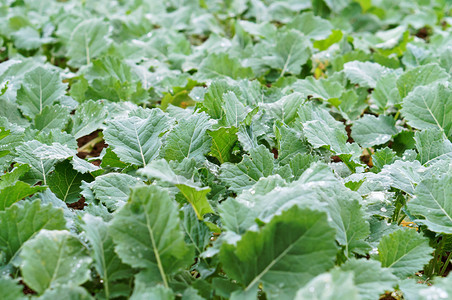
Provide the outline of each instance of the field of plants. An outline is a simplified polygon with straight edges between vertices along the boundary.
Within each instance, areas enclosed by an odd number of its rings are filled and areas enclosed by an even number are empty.
[[[452,116],[452,0],[32,0],[0,0],[0,299],[146,299],[218,300],[405,299],[419,300],[452,299]]]

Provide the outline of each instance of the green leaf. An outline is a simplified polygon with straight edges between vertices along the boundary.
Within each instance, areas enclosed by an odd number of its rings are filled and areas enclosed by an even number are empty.
[[[220,169],[221,171],[219,179],[226,184],[233,190],[239,192],[250,187],[262,177],[266,177],[273,174],[274,162],[273,155],[262,144],[256,148],[250,150],[250,154],[248,156],[244,156],[243,160],[239,164],[223,163]]]
[[[452,174],[450,171],[444,174],[439,174],[431,178],[421,181],[417,186],[414,193],[415,197],[407,204],[411,214],[423,216],[426,219],[419,219],[415,221],[424,224],[432,231],[440,233],[452,234],[452,208],[450,205],[450,200],[452,196]]]
[[[89,241],[93,251],[94,267],[101,278],[104,286],[104,294],[106,299],[109,299],[115,282],[119,279],[126,278],[130,278],[132,275],[132,269],[128,266],[122,263],[120,259],[114,250],[113,238],[108,230],[108,223],[104,222],[100,217],[93,216],[87,213],[83,218],[84,223],[82,226]]]
[[[101,102],[96,102],[89,100],[90,101],[83,102],[77,109],[72,118],[73,123],[72,128],[72,134],[76,140],[77,139],[83,136],[87,135],[100,128],[106,118],[107,114],[106,110]]]
[[[346,76],[352,83],[357,84],[363,87],[374,88],[376,87],[378,80],[391,71],[391,69],[381,66],[380,64],[369,62],[352,61],[344,64],[344,71]]]
[[[416,148],[419,154],[419,159],[422,164],[430,164],[441,159],[452,156],[452,144],[449,140],[445,138],[443,134],[440,130],[432,129],[427,130],[419,131],[415,133]]]
[[[41,295],[49,287],[70,282],[75,285],[81,285],[90,278],[90,273],[89,266],[92,260],[87,254],[86,248],[81,244],[79,240],[67,231],[50,231],[43,228],[35,237],[24,244],[20,257],[22,258],[21,269],[22,275],[26,284]]]
[[[99,57],[101,55],[106,52],[109,47],[111,41],[109,37],[110,35],[110,27],[108,23],[104,22],[100,19],[87,19],[78,24],[72,31],[67,48],[67,55],[70,59],[68,64],[74,67],[79,67],[83,65],[90,64],[93,58]]]
[[[319,299],[326,300],[345,299],[356,300],[360,299],[359,292],[353,281],[354,276],[352,272],[346,272],[335,269],[330,272],[319,275],[312,280],[305,286],[298,291],[294,299],[299,300]]]
[[[198,161],[201,161],[205,159],[204,155],[209,152],[211,145],[211,139],[207,132],[207,130],[211,128],[211,123],[206,113],[202,113],[200,114],[195,114],[186,119],[182,119],[178,123],[168,135],[166,141],[163,151],[163,157],[168,161],[175,160],[180,162],[185,158],[193,158]]]
[[[338,82],[322,78],[320,79],[316,79],[311,76],[305,79],[297,80],[292,86],[295,92],[299,92],[306,98],[311,97],[326,100],[339,98],[344,91],[344,87]]]
[[[343,271],[352,271],[354,274],[354,281],[355,285],[358,289],[359,294],[362,299],[376,299],[386,291],[391,291],[393,286],[397,281],[397,277],[394,276],[389,269],[382,268],[380,263],[378,261],[362,259],[350,259],[339,267]]]
[[[417,88],[406,97],[403,101],[401,112],[411,126],[420,129],[439,129],[448,137],[452,135],[452,89],[444,84],[437,84],[419,88]]]
[[[314,120],[303,123],[304,127],[304,132],[310,144],[317,148],[324,146],[327,146],[332,151],[337,154],[355,154],[360,152],[359,146],[355,143],[351,144],[347,142],[348,137],[345,130],[345,126],[333,120],[333,123],[328,123],[323,120]],[[333,128],[330,124],[333,124]]]
[[[0,190],[0,211],[4,210],[20,200],[39,192],[44,191],[47,187],[39,186],[31,186],[23,181],[19,181],[12,185],[8,186]]]
[[[217,79],[212,82],[207,89],[206,93],[204,97],[204,101],[201,103],[206,112],[214,119],[222,119],[224,112],[223,105],[224,101],[223,98],[224,94],[229,93],[227,92],[232,92],[236,95],[240,95],[240,91],[238,87],[233,85],[230,85],[227,80],[219,80]]]
[[[322,40],[318,40],[314,41],[313,46],[321,51],[327,50],[330,46],[341,41],[343,37],[343,34],[341,30],[332,30],[332,32],[327,38]]]
[[[0,212],[0,248],[4,254],[4,262],[9,263],[16,257],[22,246],[26,241],[32,238],[42,229],[54,230],[65,229],[66,221],[63,215],[63,210],[54,208],[50,205],[41,205],[40,201],[34,201],[32,202],[26,201],[20,204],[22,205],[15,204],[5,210]]]
[[[298,75],[301,71],[302,65],[304,65],[310,57],[311,55],[308,42],[304,38],[304,36],[294,29],[277,36],[273,51],[270,52],[269,55],[262,57],[264,63],[277,70],[281,70],[280,77],[282,77],[287,73]]]
[[[53,288],[47,289],[43,295],[38,300],[43,300],[62,299],[62,298],[70,300],[93,300],[94,298],[83,288],[70,283],[66,284],[58,285]]]
[[[395,126],[395,120],[390,116],[379,115],[378,117],[371,115],[366,114],[361,118],[354,122],[353,123],[352,132],[352,136],[355,141],[363,147],[371,147],[375,145],[383,144],[390,140],[393,136],[399,132]]]
[[[180,222],[177,210],[168,193],[155,186],[147,186],[134,189],[128,203],[123,206],[114,216],[110,226],[113,239],[116,245],[115,250],[123,262],[128,264],[135,268],[142,269],[146,274],[148,282],[161,282],[168,287],[168,276],[174,274],[181,268],[186,267],[192,263],[193,249],[185,244],[184,235],[180,228]],[[134,232],[133,236],[129,232]]]
[[[312,12],[306,12],[302,14],[295,17],[287,26],[289,28],[293,28],[298,30],[308,37],[312,39],[318,40],[326,38],[330,34],[333,27],[331,23],[327,20],[323,19],[319,16],[315,16]]]
[[[209,136],[212,138],[212,143],[209,154],[210,155],[218,159],[221,164],[225,162],[230,162],[233,156],[232,152],[234,147],[238,140],[237,135],[238,129],[234,127],[222,127],[214,131],[208,131]]]
[[[0,190],[1,190],[12,185],[17,182],[20,178],[21,177],[28,172],[30,168],[28,165],[24,164],[20,165],[21,164],[15,164],[13,169],[10,171],[0,176]]]
[[[378,79],[376,83],[375,89],[372,91],[371,98],[381,111],[387,110],[388,108],[401,102],[401,97],[397,88],[397,81],[398,75],[395,73],[388,73]]]
[[[397,87],[399,91],[400,95],[402,99],[406,97],[410,92],[414,91],[416,87],[429,85],[434,82],[441,81],[439,82],[446,81],[449,77],[446,71],[437,65],[439,64],[428,64],[411,69],[405,72],[398,78],[397,83]]]
[[[41,131],[47,131],[53,129],[57,129],[61,130],[65,127],[69,119],[69,109],[60,105],[55,104],[51,106],[45,106],[40,113],[35,116],[34,123],[34,128],[35,128]]]
[[[24,80],[21,87],[17,92],[17,102],[22,112],[27,116],[33,118],[37,115],[42,113],[45,107],[54,104],[60,98],[65,95],[67,84],[62,83],[60,76],[60,74],[52,69],[42,67],[38,67],[24,74]]]
[[[123,206],[127,201],[131,192],[131,188],[142,181],[140,179],[126,174],[118,173],[110,173],[96,177],[95,181],[91,182],[90,186],[96,198],[102,203],[109,209],[113,211]]]
[[[395,160],[396,156],[396,152],[392,151],[390,148],[386,147],[385,148],[379,149],[372,155],[372,161],[374,166],[372,170],[376,169],[375,170],[375,172],[378,172],[382,170],[385,165],[391,165]]]
[[[35,29],[31,27],[27,26],[28,27],[24,27],[13,33],[14,41],[15,46],[20,49],[31,50],[39,48],[43,44],[52,43],[53,39],[49,37],[41,37],[39,32]]]
[[[288,125],[292,123],[296,119],[298,110],[305,101],[304,96],[296,92],[289,95],[283,97],[278,101],[268,105],[265,107],[269,113],[273,115],[281,121]]]
[[[320,212],[294,207],[275,217],[267,224],[258,231],[247,231],[236,245],[223,244],[220,253],[220,259],[226,274],[243,285],[245,291],[249,290],[262,283],[263,289],[271,298],[282,297],[293,297],[299,286],[305,284],[316,275],[326,271],[333,266],[337,248],[334,242],[334,229],[328,226],[326,215]]]
[[[289,164],[297,154],[305,154],[309,153],[311,149],[309,148],[305,138],[301,133],[288,127],[283,125],[279,127],[275,125],[275,135],[277,139],[278,147],[278,160],[281,165]]]
[[[130,300],[142,300],[149,299],[170,300],[174,300],[175,298],[174,294],[170,288],[160,285],[150,286],[145,282],[135,280],[135,285],[133,293],[130,298]]]
[[[232,126],[237,128],[241,122],[245,119],[249,111],[238,99],[236,95],[230,91],[222,95],[224,103],[223,107],[224,113],[222,118],[218,123],[223,126],[228,127]]]
[[[389,184],[394,187],[403,191],[413,196],[415,187],[422,179],[422,173],[424,170],[418,160],[412,162],[408,161],[396,160],[393,164],[384,166],[380,174],[388,177],[390,181]]]
[[[124,118],[115,119],[107,123],[106,129],[104,132],[104,137],[106,142],[113,147],[113,150],[123,162],[129,163],[139,166],[144,166],[157,157],[158,157],[161,145],[161,135],[168,130],[171,121],[169,117],[159,109],[153,109],[146,119],[135,116]]]
[[[218,208],[219,210],[222,223],[222,228],[236,233],[241,235],[245,233],[251,226],[255,224],[255,220],[258,214],[252,209],[234,198],[230,198],[223,202],[222,202]]]
[[[0,276],[0,289],[2,292],[2,298],[5,300],[16,300],[27,299],[24,295],[22,290],[23,288],[22,286],[18,284],[18,280],[6,276],[2,276],[1,278]]]
[[[47,182],[48,186],[55,194],[58,198],[67,203],[77,202],[80,198],[81,187],[80,187],[82,180],[86,181],[90,181],[93,177],[88,174],[82,174],[73,169],[72,165],[66,160],[62,162],[57,164],[53,173],[48,177]]]
[[[231,58],[228,54],[224,53],[217,53],[219,54],[212,53],[203,60],[200,65],[198,71],[194,77],[195,80],[201,82],[214,79],[225,78],[229,77],[233,79],[246,78],[251,78],[254,76],[253,72],[251,68],[242,66],[237,58]]]
[[[176,175],[169,165],[168,162],[162,159],[163,160],[156,160],[152,162],[144,168],[138,171],[139,173],[150,178],[155,178],[162,181],[170,183],[176,186],[185,198],[192,206],[198,218],[202,221],[202,216],[207,213],[212,213],[214,212],[207,199],[206,195],[211,191],[210,187],[201,187],[196,183],[180,175]]]
[[[398,230],[388,235],[382,237],[378,246],[378,260],[381,262],[382,266],[390,269],[392,273],[401,278],[405,278],[410,275],[413,276],[415,272],[422,270],[423,266],[428,263],[432,257],[431,254],[434,250],[429,245],[429,240],[413,229],[408,229],[404,230]]]

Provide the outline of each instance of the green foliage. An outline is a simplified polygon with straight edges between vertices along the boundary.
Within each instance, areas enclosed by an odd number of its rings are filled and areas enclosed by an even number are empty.
[[[279,299],[377,299],[391,295],[398,299],[452,299],[450,267],[452,226],[452,49],[452,2],[443,0],[311,0],[157,1],[89,0],[4,0],[0,6],[0,299]]]

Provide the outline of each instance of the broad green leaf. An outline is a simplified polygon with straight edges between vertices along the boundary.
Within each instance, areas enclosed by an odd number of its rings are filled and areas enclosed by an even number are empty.
[[[244,67],[240,64],[239,60],[235,58],[231,58],[228,54],[224,53],[216,54],[212,53],[204,59],[199,67],[198,71],[194,77],[198,81],[206,81],[216,79],[227,78],[229,77],[233,79],[245,78],[249,78],[253,77],[253,73],[252,69],[248,67]]]
[[[24,164],[29,164],[30,168],[29,172],[25,175],[26,180],[23,180],[35,184],[41,180],[45,186],[47,183],[47,178],[50,172],[54,169],[54,165],[57,160],[55,159],[42,159],[38,157],[33,152],[44,145],[36,140],[32,140],[24,143],[16,149],[17,155],[15,161]]]
[[[171,168],[167,161],[163,160],[155,160],[139,171],[140,174],[148,177],[149,178],[155,178],[162,181],[170,183],[176,186],[185,198],[192,206],[198,218],[202,221],[202,216],[207,213],[212,213],[214,212],[207,199],[206,195],[211,191],[210,187],[201,187],[196,183],[180,175],[177,175]]]
[[[186,234],[185,238],[186,244],[193,244],[196,251],[196,255],[200,255],[204,250],[207,245],[209,245],[212,234],[208,226],[202,221],[198,218],[194,210],[188,204],[182,208],[183,216],[182,225]]]
[[[182,267],[186,267],[192,263],[193,249],[185,244],[184,235],[181,229],[177,209],[167,192],[155,186],[138,187],[133,190],[129,201],[114,216],[110,228],[115,245],[115,250],[123,262],[128,264],[135,268],[142,269],[149,282],[161,282],[168,287],[168,277],[176,272]],[[133,236],[129,232],[134,232]]]
[[[205,160],[204,155],[209,152],[211,145],[211,139],[207,132],[207,130],[211,128],[211,123],[206,113],[202,113],[200,114],[195,114],[188,118],[180,120],[178,123],[168,135],[166,141],[163,151],[163,157],[168,161],[175,160],[180,162],[185,158],[193,158],[198,161]]]
[[[212,143],[209,154],[210,155],[218,159],[221,164],[225,162],[230,162],[233,156],[232,151],[234,147],[238,140],[236,133],[238,132],[237,128],[233,127],[222,127],[218,129],[213,131],[208,131],[208,133],[212,139]]]
[[[18,280],[17,279],[13,279],[7,276],[3,276],[1,277],[0,278],[0,289],[2,292],[2,298],[5,300],[17,300],[26,299],[26,298],[23,293],[23,288],[22,286],[18,284]]]
[[[141,182],[139,178],[131,176],[126,174],[116,173],[110,173],[103,175],[99,176],[90,184],[90,188],[93,192],[94,196],[110,210],[115,210],[123,206],[127,201],[129,197],[132,187]]]
[[[381,115],[377,117],[370,115],[366,114],[361,118],[354,122],[353,123],[352,132],[352,136],[355,141],[363,147],[371,147],[375,145],[383,144],[390,140],[393,136],[399,132],[395,126],[395,120],[391,116],[387,116]]]
[[[308,43],[304,38],[304,36],[294,29],[277,36],[273,51],[270,52],[269,55],[262,57],[264,63],[275,69],[280,70],[280,77],[283,77],[287,73],[298,75],[300,73],[302,65],[305,64],[311,55]]]
[[[4,262],[7,264],[11,262],[16,256],[20,250],[24,242],[30,239],[42,229],[54,230],[65,229],[66,222],[63,216],[63,210],[54,208],[50,205],[41,205],[39,201],[32,201],[34,202],[25,201],[24,203],[13,205],[5,210],[0,212],[0,248],[4,253]]]
[[[115,119],[107,123],[106,129],[104,132],[104,137],[106,142],[113,147],[113,150],[123,162],[129,163],[139,166],[144,166],[154,159],[159,155],[161,144],[161,135],[168,130],[171,121],[169,117],[159,109],[153,109],[147,118],[143,119],[136,116],[125,118]]]
[[[397,83],[397,87],[399,91],[400,95],[402,99],[409,95],[410,92],[414,91],[416,87],[422,86],[426,86],[434,82],[440,81],[441,82],[446,80],[450,77],[445,70],[438,66],[438,64],[428,64],[411,69],[405,72],[398,78]]]
[[[361,299],[359,291],[353,282],[354,276],[353,272],[346,272],[334,269],[330,272],[319,275],[313,279],[305,286],[298,291],[294,299],[299,300],[304,300],[319,299],[326,300],[345,299],[356,300]]]
[[[226,163],[222,164],[219,179],[226,184],[233,190],[239,192],[250,187],[262,177],[266,177],[273,174],[274,162],[273,155],[262,144],[256,148],[251,150],[249,155],[243,157],[243,160],[237,164]]]
[[[0,176],[0,190],[10,186],[12,185],[20,179],[20,177],[27,173],[30,168],[29,166],[25,164],[19,165],[20,164],[15,164],[13,169],[10,171]]]
[[[113,287],[116,280],[124,278],[129,278],[132,274],[132,269],[128,266],[122,263],[120,259],[114,250],[114,245],[112,237],[108,229],[108,223],[104,222],[100,217],[97,217],[87,214],[83,218],[84,223],[82,226],[92,248],[94,263],[96,270],[103,282],[105,299],[109,299],[110,298]]]
[[[361,151],[359,147],[356,143],[351,144],[347,142],[348,137],[345,131],[345,127],[341,124],[335,123],[334,127],[330,127],[328,123],[323,120],[314,120],[312,121],[307,121],[304,125],[304,132],[310,144],[311,144],[316,148],[326,146],[332,151],[337,154],[355,154]]]
[[[61,161],[69,158],[74,170],[84,174],[89,172],[93,172],[99,169],[98,167],[90,163],[85,160],[81,159],[76,155],[77,151],[68,147],[71,145],[64,145],[58,142],[52,142],[52,145],[42,144],[38,144],[34,145],[33,153],[34,157],[41,161],[54,164],[58,161]]]
[[[17,93],[17,103],[24,114],[32,118],[39,114],[42,114],[45,107],[53,104],[64,95],[68,84],[63,84],[59,73],[50,68],[38,67],[26,73],[21,87]]]
[[[345,246],[344,253],[347,258],[354,253],[365,254],[370,248],[368,244],[364,241],[370,233],[368,224],[366,220],[364,211],[361,207],[359,195],[338,184],[335,187],[333,183],[330,183],[330,188],[324,188],[320,187],[315,190],[317,197],[320,201],[328,203],[327,210],[329,214],[330,222],[336,230],[336,239],[340,245]]]
[[[288,28],[292,28],[296,29],[301,32],[306,36],[312,39],[318,40],[326,38],[330,34],[333,27],[331,23],[327,20],[323,19],[319,16],[315,16],[312,12],[306,12],[302,14],[295,17],[287,26]]]
[[[241,122],[245,119],[249,111],[238,99],[234,93],[230,91],[224,94],[223,95],[224,106],[223,107],[224,112],[223,117],[219,122],[219,124],[226,127],[230,127],[232,126],[237,128]]]
[[[279,127],[275,125],[275,135],[277,140],[278,150],[278,160],[281,165],[285,165],[291,162],[294,156],[298,154],[306,154],[310,152],[308,145],[304,136],[299,132],[288,127],[283,125]]]
[[[175,298],[173,291],[169,288],[161,285],[150,286],[145,282],[135,280],[135,286],[132,294],[129,300],[142,300],[149,299],[170,300],[174,300]]]
[[[13,124],[9,123],[7,119],[3,117],[0,117],[0,126],[4,132],[3,137],[0,141],[0,169],[4,169],[9,166],[13,160],[14,155],[17,151],[17,147],[21,145],[23,141],[24,135],[24,128]]]
[[[402,106],[402,114],[410,125],[419,129],[440,129],[449,138],[452,134],[452,89],[444,84],[437,84],[428,86],[415,88],[403,101]]]
[[[422,164],[428,164],[446,157],[452,157],[452,143],[447,139],[444,136],[440,130],[432,129],[427,130],[419,131],[415,133],[416,148],[419,154],[419,159]]]
[[[336,81],[320,78],[322,79],[316,79],[313,77],[308,77],[308,78],[296,81],[292,86],[295,92],[300,92],[303,96],[305,98],[311,97],[326,100],[339,98],[344,91],[344,87]]]
[[[354,274],[354,282],[359,294],[362,299],[367,299],[369,300],[377,298],[386,291],[391,291],[394,285],[397,281],[397,277],[394,276],[389,269],[382,268],[380,263],[378,261],[362,259],[351,259],[340,266],[340,270],[345,271],[352,271]]]
[[[46,187],[40,186],[31,186],[26,183],[18,180],[15,184],[7,186],[0,190],[0,211],[4,210],[20,200],[39,192],[40,192],[46,189]]]
[[[27,26],[28,27],[24,27],[13,33],[14,41],[15,46],[20,49],[31,50],[39,48],[43,44],[52,43],[53,39],[49,37],[41,37],[40,33],[35,29],[31,27]]]
[[[419,162],[420,161],[414,161],[412,162],[408,161],[396,160],[393,164],[384,166],[380,174],[386,176],[391,180],[393,180],[389,182],[390,185],[407,193],[413,196],[415,187],[422,179],[422,174],[425,170]]]
[[[214,80],[207,89],[202,105],[205,110],[212,118],[217,119],[222,119],[224,112],[223,105],[224,101],[223,98],[224,94],[229,93],[227,92],[232,92],[236,95],[240,95],[240,91],[238,87],[229,84],[227,80]]]
[[[25,283],[31,288],[40,294],[50,287],[69,282],[74,285],[78,285],[82,284],[90,278],[90,273],[89,266],[92,260],[87,254],[86,248],[80,242],[77,238],[67,231],[48,230],[43,229],[32,239],[27,241],[24,245],[20,256],[22,260],[21,265],[21,270]]]
[[[45,106],[40,113],[35,116],[34,123],[34,128],[39,129],[37,130],[44,131],[54,129],[63,129],[66,125],[68,121],[69,117],[69,109],[58,104],[50,106]]]
[[[390,269],[392,273],[401,278],[414,275],[415,272],[422,270],[424,266],[432,258],[431,254],[434,250],[429,245],[428,239],[413,229],[408,229],[404,230],[400,229],[388,235],[382,237],[378,246],[378,260],[381,262],[382,266]]]
[[[327,50],[332,45],[341,41],[343,37],[343,32],[340,30],[332,30],[331,34],[325,39],[321,40],[318,40],[314,41],[313,46],[321,51]]]
[[[372,155],[373,171],[375,168],[375,172],[378,172],[382,170],[385,165],[390,165],[394,162],[396,157],[396,153],[386,146],[385,148],[379,149]]]
[[[269,113],[273,115],[281,121],[288,125],[292,123],[296,119],[298,110],[305,101],[304,97],[299,93],[296,92],[289,95],[283,97],[278,101],[268,105],[265,107]]]
[[[346,76],[352,83],[357,84],[363,87],[375,88],[379,79],[380,79],[385,75],[392,71],[391,70],[376,63],[368,62],[364,62],[354,61],[352,62],[347,62],[344,66],[344,71]]]
[[[435,177],[423,180],[417,186],[414,192],[415,198],[411,199],[407,204],[411,214],[416,215],[420,215],[425,218],[415,221],[424,224],[432,231],[440,233],[452,234],[452,208],[450,204],[450,200],[452,196],[452,175],[450,171],[444,174],[439,174]]]
[[[70,59],[68,63],[72,66],[77,67],[88,64],[93,60],[91,59],[98,57],[107,51],[111,41],[109,37],[110,33],[110,27],[108,23],[104,22],[100,19],[87,19],[78,24],[73,30],[68,43],[67,50],[67,55]]]
[[[61,299],[63,298],[69,300],[92,300],[94,299],[87,290],[82,287],[70,283],[66,284],[58,285],[53,288],[47,289],[42,296],[37,299],[42,300],[46,300]]]
[[[397,88],[397,79],[398,75],[395,72],[386,74],[378,79],[375,86],[374,90],[372,91],[371,98],[381,111],[387,110],[388,108],[401,102],[401,98],[399,92]]]
[[[71,203],[76,202],[80,199],[80,195],[81,189],[80,187],[82,180],[86,181],[90,181],[93,177],[88,174],[82,174],[73,169],[72,165],[67,161],[67,160],[57,164],[53,173],[48,177],[47,182],[50,189],[63,201],[67,203]]]
[[[236,245],[223,244],[220,253],[220,260],[223,265],[223,269],[227,275],[236,280],[243,285],[245,291],[249,290],[262,283],[263,289],[271,300],[280,297],[293,297],[299,287],[305,284],[316,275],[326,271],[333,266],[336,253],[336,246],[334,242],[334,229],[328,226],[326,214],[308,209],[301,209],[294,207],[275,217],[267,224],[258,231],[247,231]]]
[[[244,234],[255,222],[257,214],[253,209],[247,206],[243,203],[233,198],[229,198],[229,199],[221,203],[219,207],[220,215],[222,223],[222,228],[223,228],[229,231],[232,231],[238,234]]]
[[[73,136],[77,139],[83,136],[87,135],[101,127],[107,115],[107,112],[101,102],[96,102],[89,100],[90,101],[83,102],[77,109],[73,116],[72,121],[73,119],[72,132]]]

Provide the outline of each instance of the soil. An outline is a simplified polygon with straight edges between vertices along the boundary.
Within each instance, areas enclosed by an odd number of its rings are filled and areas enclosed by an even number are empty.
[[[85,202],[85,198],[82,196],[78,201],[73,203],[67,204],[67,207],[77,210],[83,210],[86,205],[87,207],[87,204]]]
[[[23,293],[26,295],[36,295],[37,293],[29,287],[21,280],[19,282],[22,286],[23,284]]]
[[[426,39],[428,38],[430,33],[428,28],[424,27],[420,29],[419,30],[416,34],[416,37],[420,38],[424,40],[428,40]]]
[[[78,152],[77,156],[83,159],[89,156],[90,157],[98,157],[103,149],[109,146],[102,139],[102,141],[95,144],[90,152]],[[88,135],[82,137],[77,140],[78,146],[79,148],[82,147],[94,139],[98,137],[102,130],[98,130]],[[94,161],[93,164],[98,165],[100,164],[100,160],[99,162]]]

